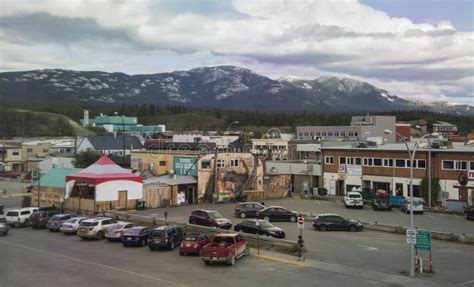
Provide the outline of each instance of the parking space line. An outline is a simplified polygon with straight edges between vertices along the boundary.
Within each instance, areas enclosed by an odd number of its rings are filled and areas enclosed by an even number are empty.
[[[103,264],[79,259],[69,256],[53,252],[24,245],[20,244],[13,243],[8,241],[0,240],[1,243],[7,244],[34,251],[47,254],[66,259],[80,263],[85,264],[106,268],[114,271],[128,273],[128,274],[153,280],[169,284],[175,286],[180,286],[184,287],[189,285],[183,284],[152,276],[116,267],[110,266]]]
[[[430,214],[427,214],[427,216],[431,218],[436,220],[437,218]]]
[[[285,259],[270,256],[262,255],[251,255],[253,256],[260,259],[264,259],[276,262],[285,263],[291,265],[298,266],[296,267],[304,268],[305,266],[304,264],[300,263]]]

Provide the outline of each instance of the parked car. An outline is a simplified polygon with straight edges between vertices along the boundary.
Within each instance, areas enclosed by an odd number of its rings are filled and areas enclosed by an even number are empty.
[[[65,234],[76,234],[78,229],[81,222],[89,218],[85,217],[73,217],[63,223],[60,228],[60,231],[64,233]]]
[[[59,232],[62,224],[66,221],[72,218],[72,215],[68,214],[58,214],[53,216],[48,220],[47,227],[51,232]]]
[[[266,207],[265,206],[259,203],[255,202],[243,202],[239,203],[236,203],[235,207],[234,214],[236,217],[245,218],[254,218],[256,215],[258,211],[262,210]]]
[[[249,255],[249,248],[248,241],[244,239],[238,234],[233,234],[231,233],[227,234],[221,233],[215,235],[210,243],[202,248],[201,255],[201,259],[208,265],[215,262],[225,262],[230,265],[234,265],[236,260],[246,255]]]
[[[358,231],[362,231],[363,227],[359,221],[354,220],[346,219],[339,215],[335,214],[321,214],[316,217],[313,221],[313,226],[314,228],[323,232],[326,231],[349,231],[353,232]]]
[[[181,228],[174,225],[165,225],[163,226],[157,227],[152,230],[149,237],[148,245],[151,251],[152,250],[163,248],[166,248],[172,250],[177,246],[179,246],[183,239],[184,234]]]
[[[13,209],[8,211],[5,216],[6,220],[9,225],[14,227],[19,226],[29,226],[31,222],[30,217],[33,213],[38,211],[38,207],[27,207],[29,208]]]
[[[109,241],[120,241],[123,233],[124,232],[129,229],[137,226],[136,224],[127,222],[118,222],[108,227],[105,233],[105,238]]]
[[[150,232],[150,227],[136,226],[131,228],[130,228],[123,231],[123,233],[121,237],[121,241],[124,246],[145,246],[148,244]]]
[[[467,219],[474,219],[474,206],[469,206],[471,207],[466,207],[464,210],[464,218]]]
[[[20,178],[22,174],[18,172],[1,172],[0,175],[0,177],[5,178],[10,178],[15,179]]]
[[[232,225],[231,221],[223,217],[219,212],[211,210],[199,209],[201,210],[193,210],[189,218],[189,223],[192,224],[212,227],[216,227],[224,229],[231,229]]]
[[[298,214],[298,212],[292,211],[290,211],[282,207],[278,206],[271,206],[257,212],[256,218],[261,219],[263,219],[269,222],[272,221],[285,221],[296,222]]]
[[[285,233],[283,229],[277,227],[265,220],[249,219],[250,220],[245,220],[235,225],[234,230],[238,232],[241,232],[253,234],[257,234],[270,237],[279,238],[281,239],[285,238]]]
[[[114,219],[106,217],[98,217],[96,218],[88,219],[81,222],[77,232],[77,236],[81,237],[83,239],[91,239],[102,240],[105,236],[105,232],[107,227],[117,222]]]
[[[391,211],[392,207],[391,209],[390,195],[386,192],[388,191],[383,190],[379,189],[381,190],[377,190],[375,196],[372,207],[374,211],[381,210]]]
[[[195,254],[201,254],[201,250],[203,247],[211,242],[207,235],[203,234],[190,234],[185,236],[181,244],[180,243],[179,253],[180,255]]]
[[[60,213],[60,211],[56,209],[44,209],[33,213],[30,217],[30,223],[32,228],[39,229],[46,228],[48,222],[51,217]]]
[[[2,235],[3,236],[8,234],[10,228],[9,225],[8,225],[5,217],[0,217],[0,235]]]
[[[344,204],[346,208],[352,207],[363,208],[363,205],[364,201],[362,195],[361,196],[360,192],[352,191],[348,191],[344,197]]]
[[[423,206],[424,204],[424,200],[421,198],[417,197],[413,197],[413,213],[418,213],[423,214],[424,210]],[[411,207],[411,201],[410,197],[408,197],[402,207],[401,210],[407,214],[411,213],[410,212]]]

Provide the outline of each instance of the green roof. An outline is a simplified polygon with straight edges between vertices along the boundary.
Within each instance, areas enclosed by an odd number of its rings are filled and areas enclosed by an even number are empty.
[[[77,172],[81,170],[82,169],[68,168],[53,168],[40,178],[40,183],[38,184],[42,187],[47,187],[64,188],[66,184],[66,176]]]

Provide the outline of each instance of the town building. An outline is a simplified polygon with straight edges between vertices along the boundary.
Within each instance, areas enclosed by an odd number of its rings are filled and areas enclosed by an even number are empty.
[[[85,151],[89,149],[98,151],[109,155],[123,157],[125,151],[125,156],[130,155],[131,151],[137,151],[144,150],[144,146],[138,137],[129,135],[123,136],[108,135],[106,136],[87,136],[82,139],[77,148],[78,153]]]
[[[428,131],[432,133],[437,133],[447,138],[447,137],[452,136],[458,135],[458,129],[456,125],[446,122],[441,121],[437,121],[432,124],[432,129]]]
[[[343,146],[321,147],[323,159],[322,163],[323,169],[323,185],[333,195],[343,195],[354,188],[374,191],[378,189],[384,189],[392,195],[409,196],[410,168],[410,162],[406,146],[402,143],[391,143],[386,145],[369,146],[349,145]],[[467,185],[461,185],[458,180],[462,174],[469,175],[474,168],[474,146],[461,143],[450,143],[440,140],[431,140],[431,174],[432,178],[439,178],[442,191],[445,199],[452,199],[467,200],[474,188],[474,176]],[[424,144],[417,149],[413,166],[413,174],[414,196],[420,196],[420,183],[423,178],[428,177],[429,167],[428,156],[429,152],[428,145]],[[415,143],[411,142],[408,147],[413,151]]]
[[[395,128],[395,133],[396,131],[395,137],[395,141],[398,142],[402,140],[403,139],[406,141],[411,141],[411,136],[412,138],[411,131],[411,125],[406,123],[396,123]]]
[[[258,155],[263,155],[269,159],[273,159],[286,160],[288,156],[288,147],[289,139],[275,138],[262,138],[260,139],[251,139],[252,147],[251,152]]]
[[[372,137],[379,137],[388,142],[395,142],[395,135],[388,135],[384,134],[384,130],[388,129],[391,130],[395,130],[396,117],[392,116],[374,116],[368,115],[366,116],[353,116],[349,126],[298,126],[296,129],[296,137],[297,139],[329,141],[360,141]]]
[[[188,133],[175,133],[172,138],[172,142],[185,143],[214,143],[218,147],[228,147],[232,143],[236,141],[240,138],[239,134],[230,135],[208,134],[200,132],[190,132]]]
[[[33,172],[37,172],[39,167],[39,163],[45,159],[46,157],[50,155],[51,151],[51,143],[44,141],[38,141],[23,142],[22,145],[21,159],[22,163],[22,171],[28,173]]]
[[[0,147],[0,172],[22,172],[22,146],[20,142],[10,142],[12,141],[7,142],[3,139],[3,143]]]

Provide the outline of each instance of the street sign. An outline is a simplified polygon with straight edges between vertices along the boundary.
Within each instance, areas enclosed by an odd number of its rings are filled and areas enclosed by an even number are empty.
[[[418,231],[416,235],[416,243],[415,248],[418,250],[422,250],[431,251],[432,246],[431,243],[431,233],[426,231]]]
[[[299,216],[297,221],[298,229],[304,229],[304,217],[300,216]]]
[[[417,241],[416,233],[417,233],[415,229],[407,229],[406,232],[406,239],[407,243],[411,245],[415,245]]]

